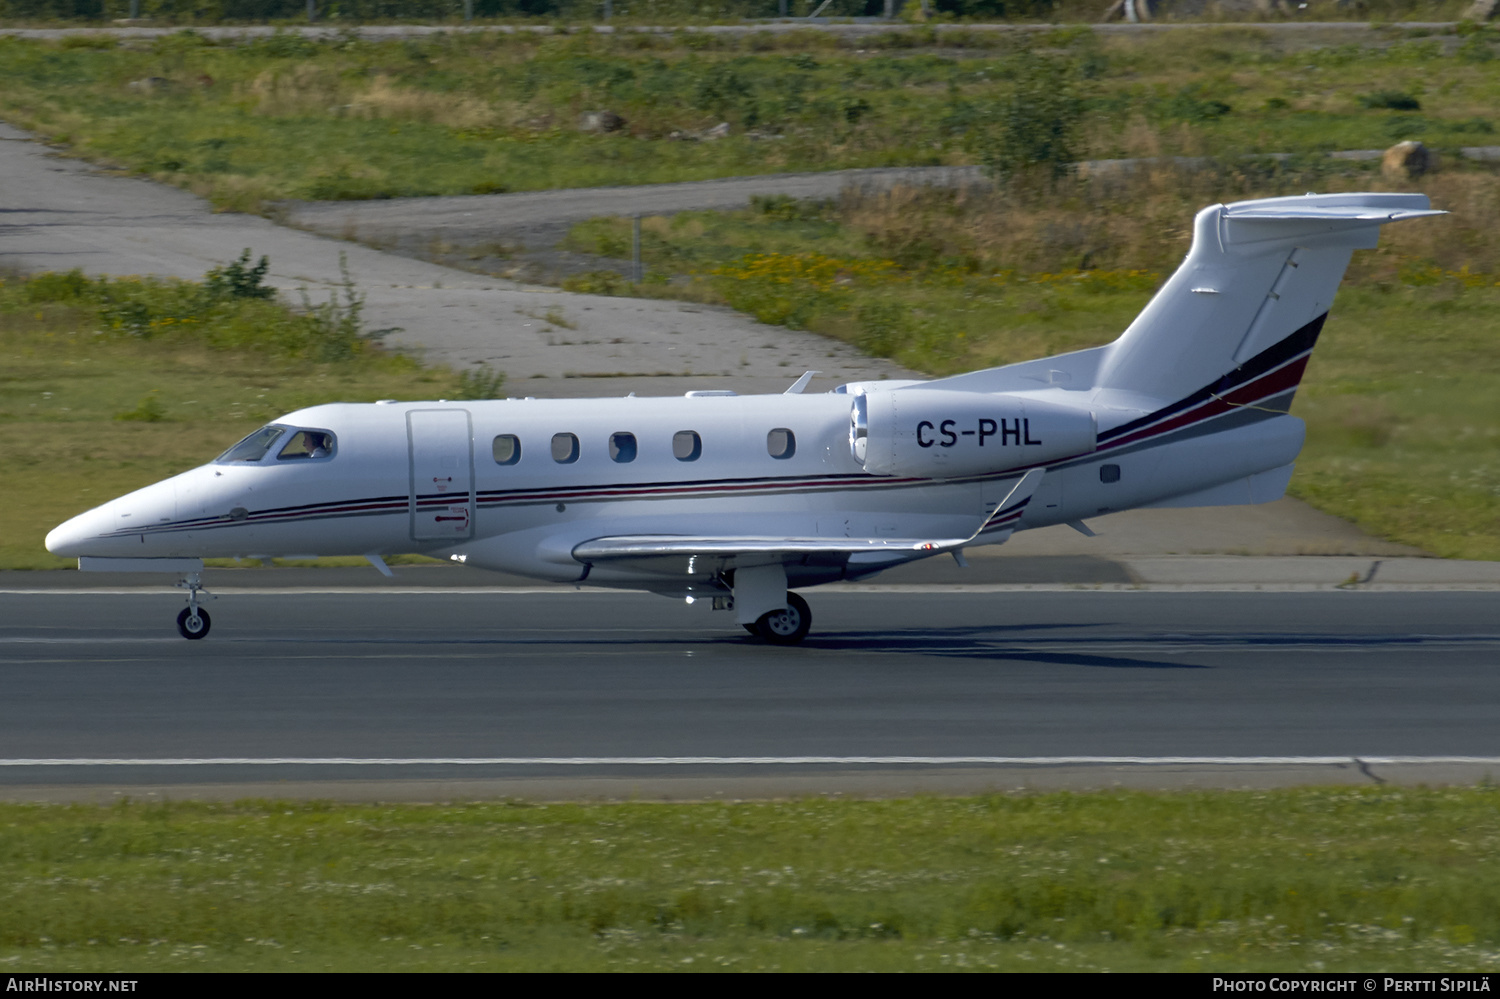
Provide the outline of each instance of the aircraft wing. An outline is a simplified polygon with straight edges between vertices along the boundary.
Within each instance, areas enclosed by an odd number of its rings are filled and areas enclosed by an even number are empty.
[[[639,535],[598,538],[578,545],[572,551],[577,560],[587,562],[667,556],[695,556],[783,555],[793,558],[812,555],[890,554],[893,558],[907,557],[959,547],[973,539],[882,539],[727,536]]]
[[[586,563],[680,557],[703,557],[715,559],[752,559],[756,562],[797,561],[821,557],[869,563],[898,562],[962,548],[985,534],[987,543],[998,543],[1009,537],[1043,478],[1043,468],[1029,470],[970,536],[946,538],[889,538],[728,536],[637,535],[594,538],[573,547],[573,558]]]

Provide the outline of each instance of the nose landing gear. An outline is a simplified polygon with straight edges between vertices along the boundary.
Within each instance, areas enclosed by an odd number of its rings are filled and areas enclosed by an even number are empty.
[[[206,592],[201,582],[201,575],[195,572],[188,574],[175,585],[188,591],[188,606],[179,613],[176,619],[177,630],[185,638],[191,640],[202,639],[208,634],[211,626],[211,619],[207,612],[199,607],[199,592]]]
[[[207,612],[201,609],[184,608],[177,617],[176,622],[179,633],[185,638],[192,640],[202,639],[208,634],[211,624],[211,619]]]

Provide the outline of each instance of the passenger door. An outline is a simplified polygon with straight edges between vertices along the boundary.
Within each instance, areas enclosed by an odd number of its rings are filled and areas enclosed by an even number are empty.
[[[467,410],[412,410],[407,414],[410,464],[409,503],[412,539],[418,541],[465,540],[473,536],[475,506],[471,419]]]

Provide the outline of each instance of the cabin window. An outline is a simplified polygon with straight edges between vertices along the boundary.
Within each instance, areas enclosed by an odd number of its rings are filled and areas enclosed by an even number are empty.
[[[701,456],[702,450],[701,438],[697,432],[689,430],[676,432],[673,437],[673,455],[680,461],[695,461]]]
[[[499,465],[513,465],[519,462],[521,455],[521,445],[517,435],[503,434],[495,437],[492,444],[492,452],[495,463]]]
[[[769,432],[767,438],[767,446],[769,455],[776,459],[789,459],[795,454],[796,446],[795,437],[792,431],[786,428],[776,428]]]
[[[1099,478],[1102,483],[1114,483],[1119,481],[1121,476],[1121,470],[1119,464],[1102,464],[1099,468]]]
[[[618,463],[627,463],[636,459],[638,449],[636,437],[632,434],[625,432],[612,433],[609,439],[609,454],[611,459]]]
[[[243,439],[216,459],[219,463],[240,462],[255,462],[264,457],[279,438],[286,433],[287,428],[271,425],[257,430]]]
[[[559,463],[572,463],[578,460],[580,451],[578,438],[574,434],[568,433],[560,433],[553,436],[551,443],[551,453],[554,460]]]
[[[300,430],[295,432],[278,454],[278,460],[305,460],[331,457],[334,449],[334,439],[332,434],[326,432],[313,430]]]

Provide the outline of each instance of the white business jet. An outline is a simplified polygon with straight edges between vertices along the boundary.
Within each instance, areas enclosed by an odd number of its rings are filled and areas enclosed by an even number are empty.
[[[1282,496],[1304,439],[1304,423],[1287,412],[1353,249],[1375,247],[1383,223],[1438,214],[1423,195],[1369,193],[1278,198],[1211,206],[1198,213],[1188,258],[1123,334],[1107,346],[935,380],[854,383],[823,394],[802,394],[812,371],[781,395],[741,397],[726,391],[693,391],[681,398],[326,404],[293,412],[246,437],[211,463],[112,501],[57,526],[45,540],[51,553],[78,557],[81,570],[173,571],[189,596],[177,627],[190,640],[205,637],[211,622],[200,604],[202,558],[361,555],[390,576],[382,556],[410,551],[545,580],[648,590],[732,610],[738,623],[771,644],[795,644],[809,632],[809,605],[789,588],[864,578],[904,562],[1004,542],[1015,531],[1066,523],[1086,532],[1085,517],[1144,506],[1208,506],[1267,502]]]

